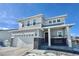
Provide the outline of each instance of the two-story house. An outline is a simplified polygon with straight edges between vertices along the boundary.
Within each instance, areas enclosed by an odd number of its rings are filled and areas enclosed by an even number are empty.
[[[35,42],[35,40],[39,40],[37,39],[42,40],[43,40],[43,43],[40,43],[44,45],[45,44],[50,47],[54,45],[61,46],[65,46],[72,47],[72,42],[70,34],[70,31],[69,33],[71,26],[72,28],[73,24],[67,24],[66,25],[65,20],[67,16],[68,15],[62,15],[49,18],[45,18],[42,14],[38,14],[38,15],[33,16],[21,19],[18,20],[19,26],[18,30],[11,31],[11,46],[17,47],[21,47],[34,48],[35,44],[37,45],[38,42]]]

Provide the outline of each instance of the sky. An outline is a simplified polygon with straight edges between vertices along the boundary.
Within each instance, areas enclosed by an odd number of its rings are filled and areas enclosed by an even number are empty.
[[[17,19],[22,18],[26,18],[30,16],[32,16],[38,14],[44,14],[45,17],[48,18],[61,15],[67,14],[67,18],[65,19],[66,23],[73,24],[71,23],[75,23],[75,24],[71,29],[71,33],[74,35],[79,35],[78,31],[79,33],[79,4],[75,3],[77,4],[60,3],[61,4],[53,3],[42,3],[44,4],[39,3],[35,4],[37,3],[33,4],[35,3],[24,3],[26,4],[22,3],[24,4],[20,3],[13,4],[9,3],[3,4],[0,3],[0,29],[17,29],[18,28],[18,24]]]

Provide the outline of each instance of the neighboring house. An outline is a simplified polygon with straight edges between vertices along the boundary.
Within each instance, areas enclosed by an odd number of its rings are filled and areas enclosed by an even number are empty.
[[[62,15],[54,17],[49,18],[45,18],[42,14],[38,14],[38,15],[33,16],[22,19],[19,19],[18,21],[19,25],[19,29],[17,30],[10,31],[11,35],[11,46],[16,47],[23,47],[32,48],[32,49],[39,45],[38,43],[39,43],[40,41],[41,45],[46,45],[50,47],[54,45],[61,46],[65,46],[72,47],[72,42],[70,34],[70,31],[69,33],[71,26],[72,28],[73,24],[67,24],[66,25],[65,20],[67,16],[68,15]],[[41,42],[42,41],[44,42]]]
[[[5,43],[9,43],[6,41],[9,41],[11,38],[10,39],[11,35],[8,31],[11,31],[9,30],[0,30],[0,46],[9,46]]]
[[[72,39],[73,44],[74,44],[79,46],[79,37],[74,37],[73,41]]]
[[[6,29],[8,30],[4,29],[6,30],[2,29],[0,31],[0,46],[4,47],[5,45],[5,47],[10,46],[11,40],[11,35],[10,31],[18,30],[16,29]]]
[[[73,50],[78,51],[79,51],[79,36],[76,36],[72,38],[72,44]]]

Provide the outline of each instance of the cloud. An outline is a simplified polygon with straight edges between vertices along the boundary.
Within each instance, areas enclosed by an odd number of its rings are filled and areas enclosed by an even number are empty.
[[[78,36],[79,38],[79,35],[77,33],[73,33],[70,35],[74,37]]]
[[[14,28],[17,28],[18,24],[16,21],[17,16],[16,18],[14,15],[10,14],[9,15],[7,11],[3,11],[1,12],[0,13],[0,30],[6,30]]]
[[[18,23],[12,19],[13,20],[4,20],[3,22],[7,24],[12,24],[13,25]]]
[[[4,26],[8,26],[15,25],[17,24],[16,19],[16,17],[15,16],[11,14],[9,15],[7,11],[3,11],[1,12],[0,13],[0,23],[1,25],[4,24],[2,25],[7,24]],[[4,29],[5,29],[5,28],[4,27]]]
[[[8,30],[9,28],[4,27],[0,27],[0,30]]]

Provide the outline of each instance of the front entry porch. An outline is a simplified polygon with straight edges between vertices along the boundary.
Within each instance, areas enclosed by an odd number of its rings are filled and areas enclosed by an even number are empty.
[[[38,38],[36,39],[39,43],[38,43],[40,49],[40,47],[44,49],[47,49],[47,48],[52,48],[52,47],[55,47],[59,49],[58,47],[61,47],[61,48],[66,47],[67,48],[68,47],[68,48],[72,48],[72,40],[71,40],[71,37],[69,32],[70,26],[67,25],[66,26],[64,25],[64,26],[55,26],[55,27],[52,26],[52,27],[45,27],[42,29],[43,30],[43,33],[42,34],[44,34],[43,37],[39,39]],[[42,38],[44,38],[42,39]],[[38,39],[38,40],[37,40]],[[42,41],[42,42],[41,42]],[[36,44],[35,45],[36,45]]]
[[[51,46],[67,46],[67,38],[51,38]],[[45,35],[44,44],[47,45],[48,45],[48,32],[46,32]]]
[[[55,46],[65,46],[72,47],[72,43],[69,31],[69,28],[71,27],[67,26],[58,26],[60,27],[54,27],[56,28],[52,27],[47,28],[49,27],[45,28],[44,29],[44,44],[45,44],[50,47],[54,45]]]

